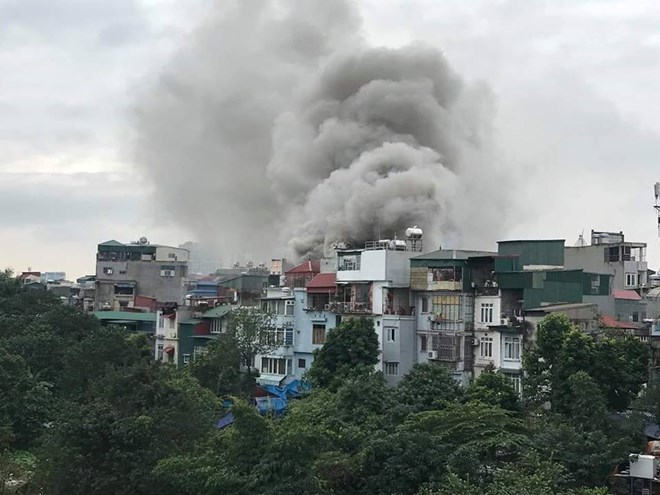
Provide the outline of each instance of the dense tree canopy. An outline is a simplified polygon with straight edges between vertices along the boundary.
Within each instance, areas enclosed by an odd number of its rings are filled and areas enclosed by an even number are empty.
[[[507,377],[489,369],[464,390],[447,369],[437,363],[417,365],[396,387],[387,387],[382,374],[376,371],[379,345],[373,322],[366,319],[349,319],[330,332],[324,346],[317,352],[308,376],[314,385],[311,394],[291,402],[284,417],[260,416],[253,404],[254,377],[243,368],[260,348],[268,323],[250,312],[232,321],[232,330],[209,345],[208,351],[182,370],[152,360],[152,344],[145,336],[114,327],[102,327],[97,320],[64,306],[47,292],[24,290],[9,273],[0,273],[0,468],[0,481],[22,479],[25,494],[148,494],[156,492],[166,495],[228,494],[415,495],[483,494],[490,495],[604,495],[612,466],[643,446],[641,415],[624,411],[632,403],[641,413],[660,414],[660,389],[651,385],[636,399],[646,378],[646,355],[643,345],[630,337],[610,335],[599,339],[579,332],[563,317],[549,316],[539,327],[535,346],[524,356],[526,399],[522,404]],[[231,411],[234,423],[217,430],[216,421]]]
[[[378,338],[375,331],[373,321],[365,318],[350,318],[328,333],[325,343],[322,348],[315,351],[313,364],[308,373],[308,377],[315,386],[327,387],[336,379],[347,373],[361,372],[374,366],[378,361],[379,349]]]

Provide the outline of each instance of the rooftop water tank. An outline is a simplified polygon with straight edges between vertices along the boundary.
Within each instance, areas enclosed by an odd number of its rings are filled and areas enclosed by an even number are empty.
[[[423,233],[422,229],[417,227],[418,226],[413,226],[415,227],[407,228],[405,233],[407,238],[412,239],[418,239],[422,237]]]

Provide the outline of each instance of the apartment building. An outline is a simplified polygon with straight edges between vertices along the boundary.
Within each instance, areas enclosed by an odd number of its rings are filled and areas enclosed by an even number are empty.
[[[183,282],[187,274],[188,251],[180,248],[151,244],[144,238],[137,242],[126,244],[111,240],[98,245],[96,260],[95,310],[124,310],[136,307],[137,297],[149,298],[159,303],[182,303],[183,289]]]

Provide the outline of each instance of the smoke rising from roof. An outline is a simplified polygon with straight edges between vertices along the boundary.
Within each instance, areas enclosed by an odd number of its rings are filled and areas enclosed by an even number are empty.
[[[217,10],[178,54],[142,100],[137,111],[136,159],[155,185],[167,211],[203,240],[230,249],[245,248],[262,257],[273,254],[288,244],[298,256],[319,255],[333,242],[346,241],[356,244],[379,237],[401,236],[406,227],[419,224],[432,244],[442,241],[485,244],[501,234],[506,210],[501,184],[505,174],[492,149],[492,97],[483,86],[466,84],[449,66],[441,52],[433,47],[416,45],[400,49],[370,48],[359,37],[359,20],[350,1],[298,0],[283,2],[250,0]]]

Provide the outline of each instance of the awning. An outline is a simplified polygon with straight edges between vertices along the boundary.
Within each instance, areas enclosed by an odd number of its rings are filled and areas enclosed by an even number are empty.
[[[164,353],[169,354],[174,354],[175,350],[176,349],[172,346],[168,346],[163,349],[163,351]]]

